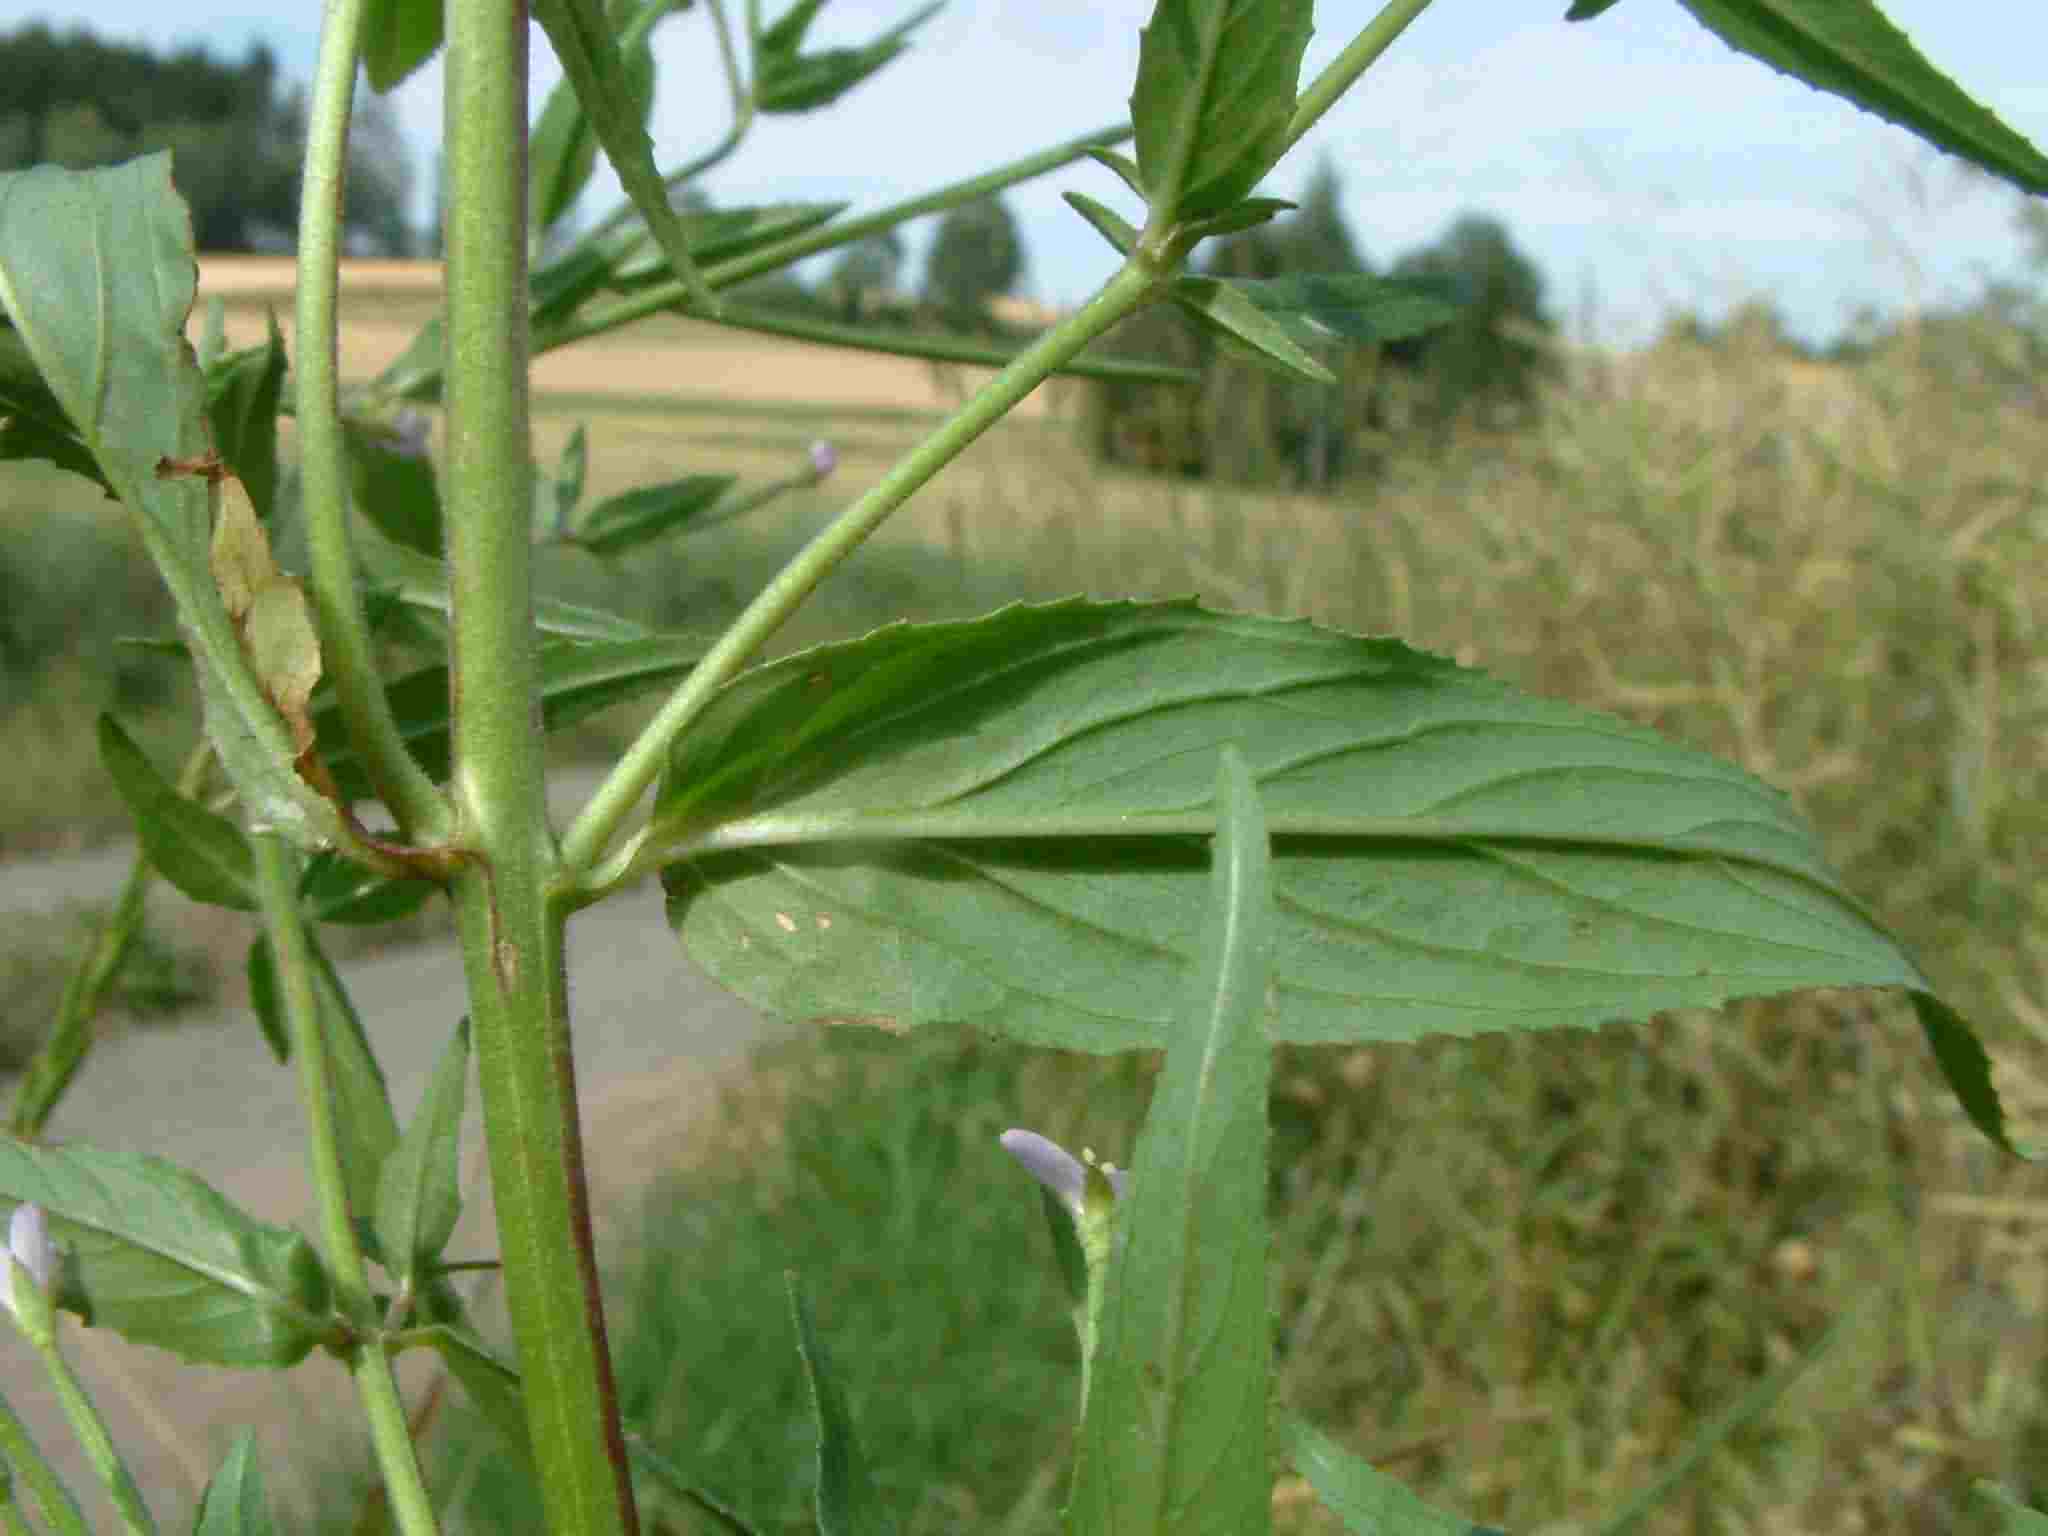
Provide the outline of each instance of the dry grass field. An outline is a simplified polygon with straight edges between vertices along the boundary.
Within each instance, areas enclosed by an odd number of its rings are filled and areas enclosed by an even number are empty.
[[[2048,1504],[2048,1178],[1997,1157],[1961,1122],[1902,1006],[1879,997],[1820,995],[1566,1038],[1473,1040],[1287,1059],[1274,1109],[1282,1193],[1275,1295],[1287,1392],[1320,1422],[1453,1506],[1516,1531],[1589,1532],[1675,1468],[1686,1474],[1642,1528],[1665,1533],[1990,1532],[1967,1491],[1981,1477]],[[1733,758],[1799,799],[1835,862],[1985,1032],[2022,1133],[2048,1137],[2048,435],[2037,412],[1904,345],[1855,371],[1794,366],[1732,348],[1577,361],[1526,431],[1467,435],[1331,497],[1290,496],[1101,471],[1076,449],[1058,394],[978,444],[828,583],[789,643],[1024,597],[1181,594],[1403,637],[1543,691],[1627,716]],[[841,470],[822,488],[618,569],[563,551],[546,574],[565,594],[615,598],[678,628],[715,623],[850,492],[876,478],[963,382],[909,361],[852,357],[678,323],[568,350],[539,365],[536,456],[546,466],[579,422],[589,429],[592,497],[699,470],[786,474],[816,436],[841,445]],[[836,1093],[812,1158],[849,1158],[829,1136],[884,1135],[893,1093],[942,1093],[984,1058],[965,1045],[953,1066],[907,1078],[875,1057],[779,1065],[746,1090],[695,1166],[751,1169],[731,1234],[690,1237],[698,1254],[780,1221],[850,1243],[872,1234],[762,1131],[762,1115]],[[1112,1148],[1127,1131],[1072,1063],[1005,1072],[1024,1122]],[[359,379],[393,355],[432,300],[396,275],[350,293],[345,354]],[[86,497],[31,476],[0,497],[5,522],[104,516]],[[95,771],[52,723],[42,799],[1,808],[10,827]],[[966,1495],[940,1472],[909,1530],[958,1529]],[[231,337],[259,337],[263,304],[243,290],[228,309]],[[931,1418],[971,1424],[982,1383],[963,1381]],[[0,724],[15,741],[46,702],[13,702]],[[728,1355],[752,1339],[723,1317],[702,1326]],[[682,1376],[719,1368],[669,1340]],[[850,1327],[843,1370],[876,1372]],[[1754,1408],[1726,1438],[1702,1438],[1720,1414]],[[209,262],[204,290],[228,293],[228,274]]]

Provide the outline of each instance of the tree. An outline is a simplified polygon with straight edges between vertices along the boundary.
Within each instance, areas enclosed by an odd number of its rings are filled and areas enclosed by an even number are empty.
[[[1542,338],[1555,328],[1543,305],[1545,283],[1539,269],[1515,246],[1504,223],[1492,216],[1472,214],[1459,217],[1437,243],[1400,258],[1391,275],[1429,282],[1459,304],[1459,315],[1446,327],[1387,346],[1389,358],[1417,370],[1423,382],[1417,402],[1422,416],[1442,426],[1471,405],[1488,412],[1527,405],[1548,359]]]
[[[218,60],[198,46],[162,58],[139,46],[105,43],[78,28],[61,37],[40,23],[0,36],[0,76],[9,87],[0,112],[0,171],[48,162],[79,169],[114,163],[159,150],[172,151],[176,185],[191,207],[195,237],[201,251],[288,250],[295,236],[298,210],[298,166],[305,139],[303,99],[280,79],[274,54],[253,45],[238,65]],[[413,244],[406,218],[410,169],[394,111],[382,98],[368,98],[358,110],[351,138],[345,237],[357,254],[404,254]]]
[[[989,325],[989,305],[994,298],[1013,292],[1023,273],[1025,262],[1020,234],[1008,208],[998,197],[952,209],[940,222],[926,261],[923,296],[951,324],[980,329]]]
[[[877,301],[885,301],[896,292],[904,251],[899,229],[892,227],[882,233],[861,240],[846,248],[833,266],[827,287],[839,306],[844,322],[858,324]]]

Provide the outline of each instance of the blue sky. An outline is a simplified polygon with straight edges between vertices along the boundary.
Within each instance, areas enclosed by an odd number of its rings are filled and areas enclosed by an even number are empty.
[[[1979,184],[1902,132],[1729,52],[1672,0],[1626,0],[1591,24],[1564,24],[1565,0],[1439,0],[1266,185],[1281,196],[1298,189],[1317,155],[1328,155],[1342,173],[1348,215],[1367,257],[1379,265],[1436,236],[1461,211],[1498,214],[1548,277],[1552,309],[1572,332],[1624,343],[1643,339],[1672,308],[1718,313],[1752,293],[1772,297],[1804,335],[1826,338],[1863,304],[1887,310],[1965,296],[2020,267],[2011,190]],[[973,172],[1123,116],[1148,0],[952,0],[909,53],[870,85],[816,116],[766,121],[707,185],[720,203],[823,197],[872,206]],[[2048,7],[2031,0],[1885,0],[1885,10],[1936,63],[2038,145],[2048,146]],[[311,73],[319,10],[238,2],[175,8],[154,0],[77,0],[62,11],[0,4],[0,27],[39,19],[160,46],[201,42],[233,56],[260,37],[299,79]],[[1110,271],[1111,253],[1058,198],[1073,186],[1118,206],[1123,192],[1106,170],[1084,166],[1010,194],[1031,255],[1026,290],[1052,302],[1077,300]],[[702,6],[666,21],[656,38],[664,75],[653,131],[664,163],[683,160],[723,132],[725,102]],[[438,64],[401,87],[396,106],[418,157],[422,193],[441,118]],[[908,0],[834,0],[813,34],[821,42],[861,40],[912,9]],[[1323,0],[1307,68],[1313,72],[1377,10],[1377,3]],[[559,71],[535,33],[535,109]],[[585,208],[599,211],[615,193],[606,179]]]

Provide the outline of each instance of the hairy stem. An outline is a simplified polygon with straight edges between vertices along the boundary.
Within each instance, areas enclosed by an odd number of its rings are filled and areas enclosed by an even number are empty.
[[[410,837],[438,835],[445,820],[445,802],[432,781],[408,753],[378,677],[368,625],[357,591],[348,527],[347,456],[339,409],[338,336],[338,278],[352,94],[360,49],[365,0],[328,0],[309,112],[298,249],[296,317],[298,356],[294,380],[311,593],[319,626],[324,670],[334,686],[341,715],[372,783]]]
[[[520,0],[457,0],[449,6],[446,98],[449,177],[447,353],[449,586],[452,612],[453,783],[462,839],[472,855],[452,888],[468,984],[505,1279],[547,1529],[559,1536],[615,1536],[638,1529],[606,1343],[584,1180],[562,958],[563,915],[546,900],[557,858],[547,818],[533,639],[526,243],[527,22]]]
[[[1289,124],[1286,143],[1291,149],[1330,109],[1429,5],[1432,0],[1389,0],[1382,10],[1298,97],[1296,110]]]
[[[912,494],[1084,346],[1150,299],[1158,275],[1135,261],[1125,266],[1081,309],[1045,333],[984,386],[960,410],[811,541],[764,588],[693,669],[619,761],[570,828],[562,846],[565,871],[579,875],[602,857],[615,832],[656,776],[673,743],[819,583]]]
[[[374,1333],[377,1317],[367,1264],[356,1236],[356,1218],[371,1215],[350,1211],[337,1129],[326,1039],[319,1014],[312,952],[296,900],[297,861],[291,847],[275,834],[258,834],[251,838],[260,902],[277,969],[283,1011],[298,1074],[301,1103],[306,1120],[308,1157],[325,1253],[341,1309],[355,1327],[369,1335],[352,1344],[349,1363],[368,1420],[373,1446],[399,1529],[407,1536],[432,1536],[437,1528],[389,1360]]]

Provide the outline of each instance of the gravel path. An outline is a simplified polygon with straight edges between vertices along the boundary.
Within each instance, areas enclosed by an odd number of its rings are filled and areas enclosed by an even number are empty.
[[[632,1192],[667,1161],[720,1066],[734,1066],[768,1026],[690,967],[662,919],[659,889],[650,884],[573,919],[568,939],[578,1073],[601,1248],[612,1249]],[[315,1232],[293,1072],[272,1060],[244,1008],[185,1027],[134,1033],[100,1045],[50,1127],[53,1138],[153,1153],[192,1169],[254,1214]],[[319,1467],[293,1464],[292,1448],[346,1446],[354,1424],[352,1393],[339,1364],[319,1357],[284,1375],[206,1372],[102,1333],[71,1326],[67,1342],[165,1528],[182,1528],[204,1477],[238,1425],[255,1424],[264,1439],[264,1469],[278,1513],[300,1523]],[[380,952],[340,965],[390,1083],[401,1124],[410,1117],[431,1066],[465,1007],[459,958],[451,944],[437,942]],[[80,1464],[41,1376],[14,1331],[0,1327],[0,1390],[69,1477],[99,1529],[112,1519]],[[126,869],[126,852],[118,850],[28,865],[0,865],[0,921],[7,912],[110,897]],[[452,1252],[482,1255],[492,1250],[487,1196],[472,1199]],[[473,1082],[465,1166],[474,1190],[481,1161]],[[151,899],[175,923],[182,898],[159,886]]]

